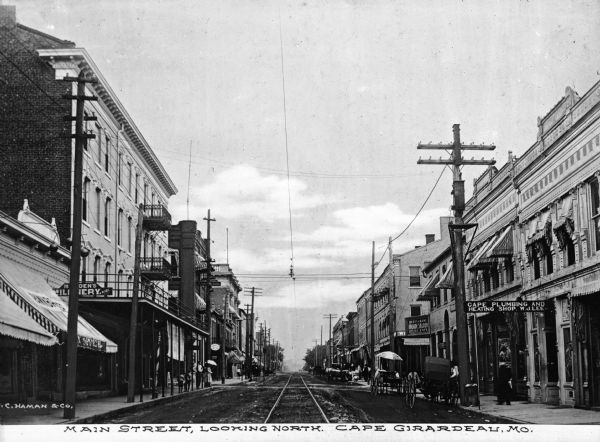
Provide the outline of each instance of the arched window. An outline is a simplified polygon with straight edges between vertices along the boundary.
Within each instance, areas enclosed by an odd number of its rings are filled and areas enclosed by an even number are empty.
[[[100,188],[96,188],[96,215],[97,213],[96,220],[96,228],[97,228],[99,232],[101,228],[102,212],[102,201],[101,190]]]
[[[123,283],[123,271],[121,268],[118,272],[117,279],[117,293],[120,294],[120,293],[123,289],[122,285]],[[120,296],[119,294],[118,296]]]
[[[130,252],[132,251],[132,235],[133,237],[132,230],[132,218],[130,217],[128,217],[128,245],[127,249],[129,253]]]

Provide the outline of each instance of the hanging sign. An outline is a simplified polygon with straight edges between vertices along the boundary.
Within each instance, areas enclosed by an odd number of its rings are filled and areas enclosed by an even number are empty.
[[[215,343],[211,345],[211,349],[212,351],[216,351],[220,350],[220,345],[216,343]]]
[[[78,282],[79,296],[82,297],[107,297],[112,296],[112,288],[108,287],[102,287],[98,284],[94,282]],[[59,296],[69,296],[69,283],[65,283],[59,288],[55,290]]]
[[[530,312],[545,311],[545,301],[465,301],[465,308],[466,312],[471,313],[506,312]]]

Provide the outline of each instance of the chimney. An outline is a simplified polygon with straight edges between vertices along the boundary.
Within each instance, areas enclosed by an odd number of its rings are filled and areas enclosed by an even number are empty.
[[[453,217],[447,216],[445,217],[440,217],[440,230],[441,238],[442,240],[447,239],[449,240],[450,236],[448,227],[449,223],[453,220]]]
[[[4,28],[9,31],[14,31],[16,27],[16,5],[0,5],[0,28]]]
[[[435,241],[435,234],[426,234],[425,237],[425,243],[426,245],[431,243]]]

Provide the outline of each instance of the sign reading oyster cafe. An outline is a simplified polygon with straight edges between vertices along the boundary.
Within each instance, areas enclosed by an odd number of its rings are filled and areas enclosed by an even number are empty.
[[[417,336],[428,335],[430,332],[429,315],[422,315],[418,316],[409,317],[405,318],[406,326],[406,336]]]

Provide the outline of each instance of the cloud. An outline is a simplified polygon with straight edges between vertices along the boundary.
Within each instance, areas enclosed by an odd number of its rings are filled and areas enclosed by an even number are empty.
[[[254,217],[266,222],[289,218],[288,193],[287,178],[273,175],[261,175],[257,169],[248,165],[238,165],[230,168],[218,174],[213,182],[193,189],[193,206],[209,207],[222,218],[227,218],[231,219],[247,217]],[[325,199],[323,195],[306,194],[307,185],[302,181],[292,177],[289,184],[289,192],[294,216],[302,216],[306,213],[306,209],[322,205],[331,201]]]

